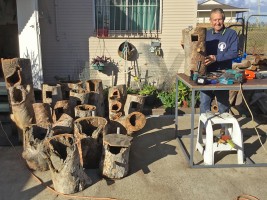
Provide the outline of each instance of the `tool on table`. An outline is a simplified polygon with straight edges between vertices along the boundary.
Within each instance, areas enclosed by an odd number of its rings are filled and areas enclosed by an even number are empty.
[[[259,79],[263,79],[267,78],[267,71],[258,71],[260,72],[256,72],[256,78]]]
[[[255,72],[254,72],[250,70],[245,70],[244,74],[245,72],[245,77],[247,80],[251,80],[256,78]]]
[[[236,70],[230,69],[226,70],[219,78],[219,83],[224,84],[230,85],[235,83],[233,82],[243,83],[244,79],[244,75],[243,73]]]
[[[197,69],[198,71],[197,72],[197,76],[195,80],[196,83],[200,85],[204,85],[207,84],[207,77],[204,75],[200,75],[199,73],[201,65],[202,62],[200,61],[198,61]]]

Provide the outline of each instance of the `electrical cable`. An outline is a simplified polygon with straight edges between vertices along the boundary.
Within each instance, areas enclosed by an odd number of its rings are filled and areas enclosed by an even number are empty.
[[[256,127],[256,122],[254,120],[254,116],[251,110],[250,109],[248,104],[245,98],[243,92],[242,85],[240,82],[240,92],[245,103],[251,115],[252,119],[251,121],[253,122],[253,125],[256,132],[261,145],[266,153],[267,153],[267,152],[260,138],[260,136]]]
[[[68,194],[64,194],[57,191],[51,187],[46,185],[45,184],[41,179],[41,178],[36,175],[27,167],[26,167],[30,174],[42,185],[47,189],[58,195],[59,195],[70,198],[81,199],[101,200],[119,200],[115,198],[105,197],[86,196],[72,195]],[[14,151],[22,162],[24,163],[24,161],[9,138],[8,135],[4,129],[3,124],[2,126],[2,121],[0,121],[0,125],[4,135],[12,147]]]

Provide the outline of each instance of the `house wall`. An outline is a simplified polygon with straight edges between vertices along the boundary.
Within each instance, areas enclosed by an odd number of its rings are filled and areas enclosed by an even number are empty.
[[[96,56],[100,56],[103,54],[108,57],[111,57],[114,62],[118,64],[118,68],[106,66],[104,72],[100,72],[96,70],[90,69],[90,74],[91,78],[99,78],[103,80],[104,84],[109,86],[114,78],[116,84],[125,84],[125,68],[132,68],[131,73],[131,84],[136,85],[137,83],[133,80],[133,76],[139,75],[135,72],[140,70],[140,75],[141,81],[144,81],[146,76],[148,82],[160,86],[163,84],[167,84],[168,86],[173,85],[175,74],[184,71],[184,51],[181,47],[182,35],[182,29],[196,25],[197,3],[195,0],[163,0],[162,16],[162,33],[159,34],[159,37],[163,54],[159,56],[149,51],[152,39],[126,39],[128,38],[120,39],[100,39],[94,36],[89,37],[89,54],[90,60]],[[138,58],[136,62],[130,61],[126,61],[118,56],[118,49],[121,43],[126,41],[129,42],[136,47],[138,54]],[[112,69],[114,77],[110,71]]]
[[[184,52],[180,45],[182,38],[182,29],[187,27],[196,25],[196,16],[197,2],[194,0],[164,0],[162,11],[162,33],[159,34],[163,56],[158,56],[150,52],[149,50],[152,39],[129,39],[125,38],[117,39],[100,39],[95,36],[94,27],[94,19],[93,15],[94,11],[93,4],[93,0],[47,0],[45,1],[39,0],[41,19],[40,19],[44,78],[45,82],[52,82],[56,80],[55,76],[62,78],[69,77],[72,79],[78,79],[80,73],[84,71],[83,78],[98,78],[102,79],[105,86],[110,86],[112,79],[118,84],[124,83],[125,76],[123,72],[125,68],[133,67],[132,71],[131,82],[136,71],[140,70],[141,78],[148,77],[148,81],[159,85],[165,82],[169,82],[174,83],[174,77],[177,72],[183,72],[184,68]],[[118,48],[120,44],[126,40],[134,45],[138,52],[138,59],[135,61],[124,61],[118,54]],[[91,58],[104,55],[110,57],[118,67],[113,65],[108,67],[102,72],[92,69],[84,68],[85,66],[89,67]]]
[[[64,79],[68,78],[72,80],[79,79],[79,74],[88,60],[89,49],[88,46],[88,38],[93,34],[92,13],[92,0],[40,0],[39,1],[40,26],[41,32],[41,37],[42,59],[43,66],[44,82],[55,83],[57,79]]]

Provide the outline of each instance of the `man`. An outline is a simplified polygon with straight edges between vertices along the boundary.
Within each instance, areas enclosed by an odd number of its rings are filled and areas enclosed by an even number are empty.
[[[216,8],[211,11],[210,17],[210,21],[212,29],[208,30],[206,34],[206,51],[207,55],[205,59],[206,72],[215,72],[219,70],[230,69],[232,68],[232,60],[238,56],[238,38],[237,33],[233,30],[225,27],[224,23],[225,17],[224,11],[220,8]],[[211,101],[214,96],[216,96],[220,113],[229,112],[229,91],[221,90],[217,90],[215,91],[204,91],[200,92],[200,112],[204,113],[210,110]]]

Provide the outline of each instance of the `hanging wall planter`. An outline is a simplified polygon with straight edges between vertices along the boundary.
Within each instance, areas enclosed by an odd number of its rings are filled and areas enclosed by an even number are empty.
[[[96,70],[103,71],[106,64],[107,64],[111,62],[111,59],[103,55],[104,56],[99,57],[101,56],[96,56],[94,59],[93,57],[91,63],[93,68]]]

